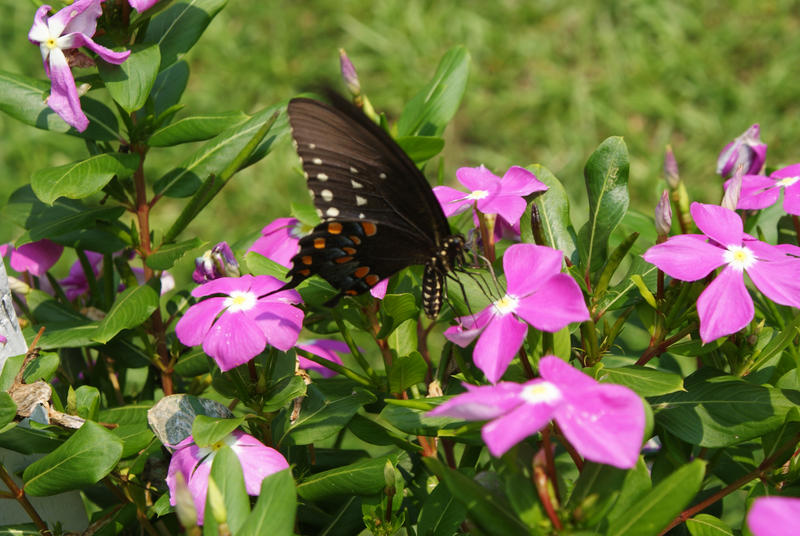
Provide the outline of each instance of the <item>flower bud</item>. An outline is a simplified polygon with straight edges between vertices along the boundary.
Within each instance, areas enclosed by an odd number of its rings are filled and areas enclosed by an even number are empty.
[[[655,209],[655,225],[657,233],[659,237],[666,237],[670,232],[672,220],[672,212],[668,190],[664,190],[658,203]]]
[[[340,48],[339,50],[340,60],[340,67],[342,78],[350,93],[355,97],[360,95],[360,85],[356,71],[354,66],[347,55],[344,49]]]
[[[192,275],[194,281],[198,283],[202,283],[222,277],[237,277],[240,275],[239,266],[229,245],[224,241],[219,243],[211,250],[207,251],[200,257],[196,258],[195,262],[196,268]]]
[[[732,142],[725,146],[718,158],[716,172],[724,177],[733,173],[738,165],[744,166],[743,174],[758,174],[764,164],[766,156],[767,145],[760,140],[760,130],[758,124],[754,124],[746,131]]]
[[[222,493],[213,478],[209,476],[208,481],[207,504],[211,509],[211,513],[217,523],[220,524],[226,523],[227,519],[227,511]]]
[[[186,528],[197,526],[197,514],[193,497],[189,489],[181,472],[177,472],[175,476],[176,477],[175,488],[175,511],[181,525]]]
[[[671,145],[667,145],[665,152],[664,163],[664,172],[666,181],[671,189],[676,189],[680,181],[678,165],[671,147]]]
[[[742,184],[742,178],[744,174],[744,165],[739,165],[736,169],[732,178],[729,182],[720,205],[731,210],[736,210],[736,209],[740,196]]]

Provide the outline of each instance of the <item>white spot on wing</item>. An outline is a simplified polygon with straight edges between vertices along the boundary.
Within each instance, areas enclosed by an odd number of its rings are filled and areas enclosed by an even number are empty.
[[[356,195],[356,200],[357,206],[362,206],[367,204],[367,199],[363,197]]]
[[[350,165],[350,169],[349,167],[351,173],[356,174],[358,173],[358,171],[355,167],[351,166]]]
[[[330,217],[334,217],[338,216],[340,212],[337,208],[333,207],[329,207],[326,212],[326,215]]]
[[[325,189],[320,192],[320,194],[324,201],[328,202],[332,201],[333,197],[333,193],[329,190]]]
[[[358,215],[359,219],[363,219],[365,218],[365,214],[363,213],[359,213]]]
[[[309,149],[314,150],[316,148],[316,144],[312,143],[309,143],[308,145]]]
[[[388,176],[384,173],[382,172],[379,174],[379,178],[384,179],[388,178],[386,177]]]
[[[354,189],[358,189],[363,188],[363,184],[360,183],[352,179],[351,180],[351,184]]]
[[[318,173],[316,177],[318,180],[323,181],[323,182],[328,180],[328,178],[327,174],[323,173]]]
[[[319,158],[315,158],[312,160],[313,164],[317,165],[321,165],[322,164],[322,160]]]

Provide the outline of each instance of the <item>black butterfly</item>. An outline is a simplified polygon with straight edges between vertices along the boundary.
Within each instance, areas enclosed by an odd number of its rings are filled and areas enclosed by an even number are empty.
[[[341,292],[326,305],[332,306],[344,295],[358,295],[368,290],[383,279],[410,265],[423,264],[423,307],[427,316],[433,318],[441,310],[445,273],[463,264],[464,237],[451,234],[447,220],[427,181],[414,163],[388,134],[343,97],[331,92],[332,106],[313,99],[295,98],[288,103],[288,115],[292,133],[318,214],[323,221],[308,235],[300,239],[300,251],[292,258],[291,279],[284,288],[292,288],[317,273]]]

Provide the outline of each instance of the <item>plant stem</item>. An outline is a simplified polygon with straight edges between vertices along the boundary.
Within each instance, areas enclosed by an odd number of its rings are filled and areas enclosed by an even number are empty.
[[[22,489],[18,487],[1,462],[0,464],[0,478],[5,484],[11,493],[17,501],[26,512],[43,536],[53,536],[49,530],[47,525],[30,502]]]

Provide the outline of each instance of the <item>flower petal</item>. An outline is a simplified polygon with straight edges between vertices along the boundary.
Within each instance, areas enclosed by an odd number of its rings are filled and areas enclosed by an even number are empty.
[[[242,466],[246,490],[249,495],[259,496],[262,481],[268,476],[279,471],[290,468],[287,460],[276,450],[264,445],[252,436],[237,430],[231,433],[235,437],[235,441],[231,446],[238,458]]]
[[[564,274],[556,274],[545,281],[543,285],[534,293],[521,299],[516,309],[516,313],[534,327],[542,331],[555,332],[573,322],[580,322],[590,318],[581,289],[571,276]]]
[[[508,382],[501,382],[495,385],[473,387],[467,384],[468,391],[452,398],[427,413],[430,416],[446,416],[468,420],[488,420],[505,414],[522,403],[519,395],[525,385]]]
[[[385,296],[388,288],[389,278],[387,278],[380,281],[370,289],[370,293],[374,298],[379,299],[383,299]]]
[[[690,211],[696,225],[702,232],[723,246],[735,245],[738,246],[742,244],[743,224],[741,218],[733,211],[720,206],[693,202],[690,207]]]
[[[193,346],[201,344],[206,336],[215,318],[224,307],[225,298],[213,297],[199,302],[188,309],[176,324],[175,333],[181,343],[187,346]]]
[[[53,242],[47,239],[43,239],[38,241],[27,243],[17,248],[11,252],[9,264],[15,270],[19,272],[28,272],[37,277],[43,276],[59,259],[64,249],[62,245]]]
[[[784,196],[783,207],[786,212],[793,215],[800,215],[800,181],[798,181],[784,189]]]
[[[515,318],[513,314],[496,315],[489,323],[480,336],[473,353],[473,359],[475,364],[486,376],[491,383],[495,383],[500,379],[517,352],[520,348],[527,332],[527,325]]]
[[[257,296],[262,296],[268,293],[276,290],[284,286],[284,282],[272,276],[266,275],[253,276],[250,286],[250,290]],[[267,299],[274,301],[279,301],[285,303],[302,303],[302,299],[294,288],[274,294],[270,295]]]
[[[218,365],[223,372],[247,362],[265,349],[266,345],[266,337],[263,331],[252,318],[243,311],[232,312],[226,311],[211,327],[203,341],[203,350],[216,361]]]
[[[672,277],[684,281],[694,281],[704,278],[716,268],[724,264],[724,250],[707,242],[696,235],[680,235],[669,238],[666,242],[651,247],[643,255],[644,259]]]
[[[568,388],[572,390],[593,388],[599,384],[594,378],[580,371],[558,357],[552,355],[548,355],[541,358],[539,365],[539,373],[542,378],[565,390]]]
[[[129,4],[140,13],[145,11],[150,8],[158,2],[158,0],[129,0]]]
[[[739,200],[736,209],[746,209],[750,210],[761,209],[773,205],[778,199],[780,193],[780,189],[774,180],[768,177],[757,175],[743,175]],[[726,188],[731,181],[726,181]]]
[[[767,261],[757,262],[745,271],[758,289],[774,302],[784,305],[800,308],[800,260],[787,257],[785,261]]]
[[[486,190],[493,192],[499,188],[500,178],[486,168],[484,165],[474,167],[463,167],[458,169],[456,173],[457,180],[463,185],[471,191],[480,190]]]
[[[752,320],[754,313],[754,307],[753,302],[746,289],[742,272],[727,266],[709,285],[700,295],[697,302],[697,309],[700,322],[700,335],[703,343],[708,343],[720,337],[734,333],[742,329]]]
[[[485,214],[496,214],[510,222],[515,223],[519,221],[526,207],[526,202],[522,197],[514,195],[504,195],[491,195],[483,199],[478,200],[477,205],[478,209]]]
[[[179,448],[173,453],[169,466],[166,480],[170,493],[170,504],[174,506],[176,502],[176,476],[178,472],[182,473],[193,498],[198,517],[198,523],[202,524],[204,517],[204,511],[206,499],[209,474],[210,474],[212,456],[200,461],[200,450],[189,436],[188,441],[184,440],[181,444],[186,446]]]
[[[247,252],[253,251],[278,263],[288,268],[291,267],[291,259],[298,251],[298,244],[299,240],[291,234],[291,231],[298,222],[295,218],[278,218],[263,228],[261,232],[262,236],[256,240]]]
[[[114,64],[121,64],[129,57],[131,52],[128,50],[117,52],[107,48],[94,42],[89,36],[81,33],[68,34],[73,40],[73,47],[76,48],[83,46],[91,50],[100,56],[106,62]]]
[[[60,49],[55,48],[50,51],[48,60],[49,70],[48,75],[51,80],[51,93],[47,100],[48,106],[68,124],[82,133],[88,126],[89,121],[81,109],[79,98],[73,76],[64,54]]]
[[[446,217],[450,217],[454,214],[462,212],[468,208],[472,203],[465,193],[450,187],[444,186],[437,186],[433,188],[434,194],[438,201]]]
[[[459,324],[448,328],[444,333],[445,338],[462,348],[468,346],[480,333],[493,317],[494,311],[494,307],[491,305],[481,311],[478,315],[461,317],[457,319]]]
[[[641,399],[632,390],[619,385],[597,384],[594,388],[577,392],[563,389],[566,400],[556,408],[555,419],[565,436],[580,454],[589,460],[625,469],[631,468],[636,464],[642,443],[645,423],[645,414]]]
[[[51,17],[48,22],[52,33],[56,35],[61,35],[78,32],[90,36],[94,35],[96,28],[96,21],[102,13],[101,0],[76,0],[76,1],[60,10]]]
[[[561,271],[563,252],[545,246],[530,244],[516,244],[509,247],[503,255],[503,263],[504,271],[507,282],[507,293],[519,297],[525,296],[535,291],[548,279]]]
[[[793,497],[786,497],[772,496],[770,497],[759,497],[755,499],[747,516],[747,524],[754,536],[795,536],[800,533],[800,499]]]
[[[502,455],[519,442],[541,429],[553,418],[555,408],[551,404],[543,403],[533,404],[525,403],[507,414],[488,423],[482,428],[482,437],[492,455],[498,457]]]
[[[295,345],[302,327],[303,317],[303,311],[286,303],[263,300],[258,302],[255,306],[244,314],[254,322],[265,336],[267,341],[270,345],[283,351],[287,351]]]
[[[36,10],[32,26],[28,34],[28,38],[32,43],[39,44],[47,40],[50,36],[50,31],[47,22],[47,15],[51,8],[49,5],[42,5]]]
[[[191,295],[195,297],[201,297],[216,294],[230,295],[234,291],[244,292],[249,291],[254,277],[250,275],[244,275],[240,277],[221,277],[207,282],[199,286],[192,290]]]
[[[535,174],[520,166],[512,166],[506,172],[500,182],[501,192],[502,195],[509,195],[526,196],[538,191],[545,191],[549,188],[537,179]]]
[[[328,339],[322,339],[303,344],[296,344],[297,348],[337,364],[342,365],[342,360],[337,352],[346,353],[351,353],[347,344],[341,341]],[[336,372],[322,365],[308,359],[298,354],[297,357],[301,368],[308,370],[314,370],[326,378],[334,376]]]

